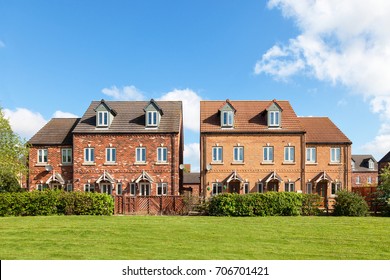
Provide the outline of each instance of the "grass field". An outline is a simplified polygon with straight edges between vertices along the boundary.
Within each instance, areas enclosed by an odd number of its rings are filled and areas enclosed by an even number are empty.
[[[114,259],[182,260],[191,259],[232,259],[305,260],[318,259],[322,260],[331,259],[335,260],[346,259],[374,259],[390,260],[390,219],[370,217],[360,218],[338,217],[258,217],[248,218],[212,217],[132,216],[115,216],[111,217],[89,216],[51,216],[49,217],[10,217],[0,218],[0,259],[50,259],[101,260]]]

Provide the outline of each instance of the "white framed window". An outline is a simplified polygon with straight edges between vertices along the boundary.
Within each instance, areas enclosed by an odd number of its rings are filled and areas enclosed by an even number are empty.
[[[106,162],[109,163],[115,163],[116,161],[116,148],[106,148]]]
[[[316,148],[312,147],[308,147],[310,148],[306,148],[306,162],[309,163],[316,163]]]
[[[85,184],[84,187],[84,191],[87,192],[95,192],[95,185],[93,184]]]
[[[334,147],[330,149],[330,153],[331,163],[340,163],[341,159],[341,151],[340,147]]]
[[[367,183],[370,184],[372,184],[372,178],[370,175],[367,179]]]
[[[263,147],[263,162],[273,162],[274,160],[274,147],[270,146],[265,146],[267,147]]]
[[[158,115],[157,111],[148,111],[147,114],[147,126],[158,126]]]
[[[95,158],[94,148],[85,148],[84,151],[84,162],[91,163],[93,163],[95,161],[94,156]]]
[[[67,184],[66,187],[66,191],[69,192],[73,191],[73,184]]]
[[[238,147],[234,147],[233,150],[233,161],[236,162],[243,162],[244,160],[244,147],[240,146]]]
[[[72,149],[70,148],[64,148],[61,150],[62,156],[62,163],[65,164],[71,164],[72,162]]]
[[[217,147],[212,147],[212,162],[217,162],[221,163],[223,160],[223,149],[222,147],[216,146]]]
[[[374,169],[374,163],[371,159],[368,161],[369,165],[369,169]]]
[[[233,111],[223,111],[222,114],[222,126],[228,127],[232,127],[233,125]]]
[[[285,185],[285,192],[294,192],[295,190],[295,183],[293,182],[286,182]]]
[[[48,162],[48,150],[46,149],[38,149],[38,160],[37,162],[41,164],[43,164]]]
[[[38,184],[37,186],[37,190],[42,191],[46,190],[47,188],[48,190],[48,185],[46,184]]]
[[[250,184],[247,182],[245,182],[243,186],[244,194],[248,194],[250,191]]]
[[[118,195],[122,195],[123,193],[123,187],[122,183],[118,183],[117,185],[117,189],[116,194]]]
[[[342,190],[341,189],[341,183],[332,183],[331,188],[331,195],[336,195],[338,191]]]
[[[269,118],[268,123],[270,127],[279,127],[280,125],[280,112],[278,111],[270,111],[268,114]]]
[[[311,184],[310,182],[306,184],[306,193],[308,194],[312,194],[312,182]]]
[[[264,193],[264,186],[262,182],[258,182],[257,185],[257,192],[262,193]]]
[[[163,196],[167,195],[168,189],[167,191],[168,187],[168,184],[166,183],[158,183],[157,186],[157,195],[162,196]]]
[[[287,162],[294,162],[295,158],[295,147],[291,146],[286,146],[288,147],[284,147],[284,161]]]
[[[212,195],[217,195],[221,193],[222,193],[222,183],[213,183],[212,186]]]
[[[136,194],[136,183],[130,183],[130,188],[129,192],[130,190],[130,195],[133,196],[137,195]]]
[[[140,147],[136,148],[136,162],[141,163],[145,163],[146,161],[146,148],[144,147]]]
[[[98,126],[104,127],[108,126],[108,112],[106,111],[99,111],[98,114]]]
[[[356,176],[356,180],[355,178],[356,182],[355,180],[356,184],[360,184],[360,176]]]
[[[157,150],[157,162],[162,163],[166,163],[167,161],[167,147],[158,147]]]

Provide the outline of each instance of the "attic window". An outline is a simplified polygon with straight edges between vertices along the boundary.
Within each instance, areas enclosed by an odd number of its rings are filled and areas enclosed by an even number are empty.
[[[369,169],[374,169],[374,163],[371,159],[368,161],[369,167]]]
[[[106,111],[99,111],[98,114],[98,126],[101,127],[107,127],[108,125],[108,112]]]
[[[232,127],[233,125],[233,118],[234,116],[232,111],[223,111],[222,114],[222,124],[220,124],[224,127]]]
[[[280,125],[280,112],[278,111],[269,111],[268,114],[268,125],[271,127],[279,127]]]
[[[147,126],[158,126],[158,116],[157,111],[148,111],[147,114]]]

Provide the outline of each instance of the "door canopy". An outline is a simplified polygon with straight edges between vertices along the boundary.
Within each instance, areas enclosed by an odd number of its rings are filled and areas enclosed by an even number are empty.
[[[272,172],[264,178],[265,183],[270,183],[268,182],[276,180],[280,182],[282,182],[283,181],[281,177],[274,171]]]
[[[96,182],[96,183],[100,184],[99,183],[106,181],[105,182],[115,183],[115,181],[113,177],[106,171],[105,170],[101,176],[100,176]]]
[[[242,177],[240,175],[239,176],[235,170],[234,173],[233,171],[229,177],[227,177],[226,182],[228,183],[232,181],[238,181],[242,182],[244,181]]]
[[[51,184],[49,183],[57,182],[63,185],[65,184],[65,180],[63,179],[62,175],[57,172],[53,172],[53,174],[46,182],[46,184]]]
[[[139,183],[141,181],[147,181],[151,183],[153,182],[153,180],[151,176],[145,171],[142,171],[141,175],[134,181],[137,183]]]
[[[333,181],[331,177],[324,171],[322,172],[321,172],[312,179],[313,182],[318,183],[321,181],[326,181],[330,182]]]

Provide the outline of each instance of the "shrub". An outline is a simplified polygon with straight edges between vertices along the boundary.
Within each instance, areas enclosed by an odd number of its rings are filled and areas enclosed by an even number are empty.
[[[317,194],[303,194],[302,201],[302,215],[307,216],[319,215],[321,212],[319,209],[321,201],[321,197]]]
[[[207,214],[215,216],[285,216],[308,215],[312,215],[317,214],[319,197],[314,195],[307,197],[308,195],[289,192],[269,192],[265,193],[260,193],[243,195],[235,194],[222,194],[212,197],[209,201]]]
[[[67,192],[55,190],[48,190],[44,191],[40,191],[13,193],[0,193],[0,216],[27,216],[50,215],[109,215],[113,214],[114,204],[112,197],[107,194],[79,192]]]
[[[356,193],[345,191],[340,191],[337,193],[336,202],[334,208],[334,216],[368,216],[368,207],[367,203],[364,198],[360,195]]]

